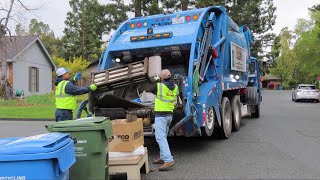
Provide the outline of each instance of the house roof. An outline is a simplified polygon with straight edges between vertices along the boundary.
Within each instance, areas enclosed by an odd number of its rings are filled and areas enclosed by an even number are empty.
[[[93,66],[98,65],[99,61],[100,60],[96,60],[94,61],[87,66],[87,68],[89,68]]]
[[[56,65],[55,64],[51,58],[43,44],[40,39],[39,36],[14,36],[8,37],[8,36],[4,38],[4,42],[6,50],[6,56],[5,54],[6,59],[11,60],[15,59],[18,55],[19,55],[25,50],[35,43],[37,43],[40,45],[41,49],[54,69],[56,69]]]
[[[266,80],[278,80],[281,79],[276,76],[271,74],[265,74],[267,75],[263,76],[263,79]]]

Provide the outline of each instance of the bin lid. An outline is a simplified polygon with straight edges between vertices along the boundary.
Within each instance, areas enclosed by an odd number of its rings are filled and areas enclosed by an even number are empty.
[[[42,134],[33,136],[17,138],[12,138],[0,139],[0,156],[3,155],[16,155],[31,154],[46,153],[55,151],[60,148],[64,146],[71,141],[72,141],[69,135],[70,134],[56,133],[48,133],[46,134]]]
[[[47,129],[52,132],[65,132],[84,131],[95,131],[100,130],[105,132],[105,134],[106,138],[110,138],[112,135],[112,123],[110,119],[106,117],[90,117],[86,118],[83,118],[74,120],[62,121],[51,124],[46,126]]]

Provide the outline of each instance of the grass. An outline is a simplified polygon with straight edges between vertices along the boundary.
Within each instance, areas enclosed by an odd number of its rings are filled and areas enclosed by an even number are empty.
[[[40,119],[38,120],[45,119],[54,119],[55,107],[55,98],[53,93],[49,93],[51,94],[41,95],[35,95],[29,96],[24,99],[12,99],[8,100],[0,99],[0,118],[25,118]],[[86,96],[88,95],[83,95],[77,97],[79,104],[88,97]],[[73,117],[77,116],[76,115],[77,110],[73,110]],[[81,117],[85,117],[85,112],[84,114],[83,112]]]

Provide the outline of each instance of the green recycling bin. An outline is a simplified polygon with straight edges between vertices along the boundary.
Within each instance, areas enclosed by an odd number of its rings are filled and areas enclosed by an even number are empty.
[[[74,120],[63,121],[51,124],[46,126],[47,130],[51,132],[55,132],[70,133],[71,137],[75,138],[76,142],[75,147],[76,163],[70,168],[70,180],[99,180],[108,179],[109,175],[109,163],[107,158],[109,153],[107,152],[108,146],[108,140],[112,134],[112,124],[109,118],[103,117],[92,117],[88,118],[85,118]]]

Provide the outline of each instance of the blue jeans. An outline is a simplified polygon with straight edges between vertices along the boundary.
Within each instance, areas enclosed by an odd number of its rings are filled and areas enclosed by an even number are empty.
[[[160,159],[164,161],[165,162],[171,162],[173,161],[173,157],[171,154],[171,153],[167,139],[167,136],[169,131],[169,127],[171,123],[172,119],[172,115],[156,115],[155,118],[155,134],[156,140],[159,146],[160,150]]]
[[[67,120],[71,120],[73,119],[73,115],[72,110],[60,109],[56,109],[55,116],[55,118],[56,122],[61,121]]]

